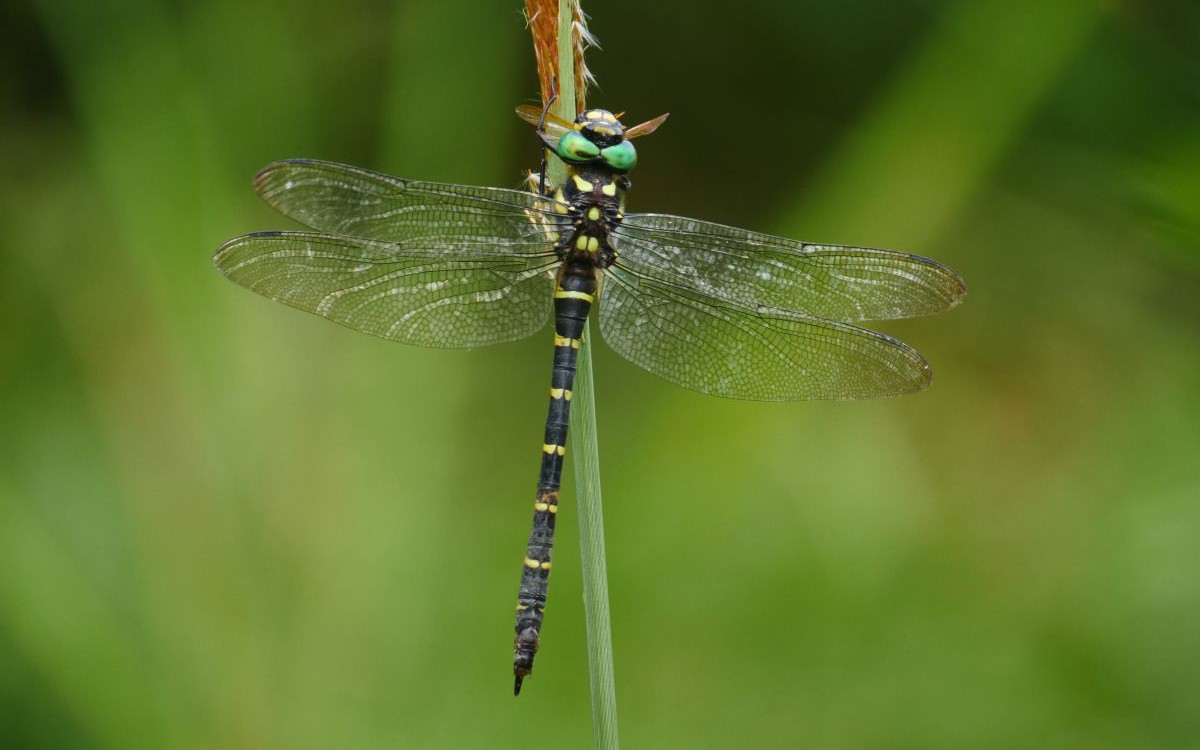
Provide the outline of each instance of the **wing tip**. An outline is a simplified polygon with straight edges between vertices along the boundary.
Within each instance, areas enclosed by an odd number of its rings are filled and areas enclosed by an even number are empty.
[[[939,266],[951,277],[955,284],[954,293],[946,309],[952,309],[963,302],[968,292],[968,288],[965,279],[958,273],[944,264],[939,263]]]
[[[948,299],[946,305],[939,312],[952,309],[962,303],[968,291],[966,282],[962,275],[942,262],[921,256],[912,256],[932,265],[950,282]]]
[[[916,253],[905,253],[909,259],[930,267],[950,282],[947,286],[947,293],[944,298],[944,304],[931,310],[927,313],[923,312],[911,317],[927,314],[935,314],[947,311],[956,307],[962,303],[968,291],[965,279],[957,272],[942,262]]]
[[[888,391],[882,391],[877,394],[878,397],[903,396],[919,393],[929,388],[933,381],[933,370],[927,359],[912,346],[892,336],[876,331],[871,331],[877,337],[896,349],[901,351],[909,364],[913,367],[902,380],[901,387]],[[901,368],[896,368],[897,374],[901,374]],[[872,398],[877,396],[866,395],[865,398]]]
[[[231,266],[225,262],[228,255],[240,245],[247,235],[243,235],[228,240],[223,243],[217,248],[212,257],[212,263],[215,269],[224,276],[228,278],[231,271]]]
[[[229,277],[236,268],[236,264],[228,264],[224,262],[231,253],[249,241],[270,237],[275,237],[287,234],[286,232],[275,230],[268,231],[257,231],[237,236],[223,242],[215,251],[212,258],[213,265],[222,275]]]
[[[279,171],[287,168],[319,166],[324,163],[320,160],[305,158],[289,158],[272,162],[261,168],[255,175],[253,182],[254,190],[266,199],[267,194],[264,189],[273,175]]]

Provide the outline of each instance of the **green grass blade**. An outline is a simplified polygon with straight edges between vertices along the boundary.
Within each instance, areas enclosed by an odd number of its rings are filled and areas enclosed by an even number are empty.
[[[573,407],[572,444],[579,511],[580,549],[587,635],[590,686],[596,749],[618,748],[615,688],[605,553],[603,517],[590,345],[590,327],[585,325],[584,344],[581,348],[574,390]]]

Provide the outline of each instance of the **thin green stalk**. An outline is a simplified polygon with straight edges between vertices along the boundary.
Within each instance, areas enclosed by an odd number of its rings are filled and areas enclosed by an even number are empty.
[[[577,363],[577,374],[573,390],[571,440],[579,510],[580,545],[594,739],[594,747],[600,750],[615,750],[619,747],[616,713],[615,683],[612,653],[597,434],[590,349],[590,325],[585,324],[583,341]],[[559,0],[558,75],[559,98],[556,104],[556,114],[572,121],[576,114],[575,69],[573,34],[574,9],[572,0]],[[549,176],[556,185],[566,178],[566,166],[556,158],[550,158]]]
[[[598,448],[589,339],[589,326],[585,325],[584,342],[580,352],[573,401],[572,450],[574,462],[579,511],[580,545],[593,722],[596,748],[603,750],[618,748],[615,688],[605,551]]]

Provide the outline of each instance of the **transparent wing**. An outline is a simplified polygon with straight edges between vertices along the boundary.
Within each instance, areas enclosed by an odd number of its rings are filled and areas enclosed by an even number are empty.
[[[615,232],[618,239],[619,265],[637,273],[754,310],[760,307],[777,308],[833,320],[850,321],[895,319],[941,312],[958,304],[966,292],[963,280],[946,266],[924,257],[893,251],[806,243],[684,217],[653,214],[628,214]]]
[[[271,299],[316,314],[365,333],[413,345],[450,348],[474,347],[515,340],[534,334],[545,326],[551,309],[552,269],[557,262],[552,252],[516,252],[509,244],[484,245],[478,239],[468,246],[438,245],[443,238],[399,243],[307,232],[262,232],[234,238],[218,249],[213,262],[231,280]]]
[[[526,248],[546,245],[546,222],[554,222],[553,201],[522,191],[408,180],[333,162],[300,159],[277,162],[266,167],[255,177],[255,189],[268,204],[285,215],[313,229],[331,233],[407,243],[429,238],[445,244],[456,240],[470,245],[504,243]]]
[[[557,142],[565,133],[574,129],[574,123],[561,118],[551,112],[547,112],[543,126],[545,136],[553,142]],[[532,105],[517,105],[516,110],[517,115],[524,121],[536,128],[542,120],[542,108]]]
[[[691,289],[673,286],[614,267],[607,270],[599,310],[600,329],[608,345],[635,364],[677,385],[711,395],[762,401],[811,400],[842,400],[897,395],[921,390],[929,385],[932,371],[918,352],[893,338],[857,327],[782,310],[753,311],[705,296]]]
[[[669,117],[669,113],[665,113],[648,121],[643,122],[628,128],[624,134],[625,139],[632,139],[655,132]]]

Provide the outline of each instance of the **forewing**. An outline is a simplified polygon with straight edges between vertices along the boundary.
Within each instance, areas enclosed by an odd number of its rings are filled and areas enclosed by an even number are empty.
[[[255,178],[255,188],[267,203],[285,215],[313,229],[336,234],[407,243],[430,238],[443,243],[457,241],[465,246],[506,242],[520,248],[546,244],[543,222],[553,213],[551,201],[523,191],[408,180],[333,162],[300,159],[277,162],[266,167]]]
[[[945,265],[921,256],[885,250],[806,243],[689,218],[655,214],[628,214],[616,230],[619,265],[637,273],[754,310],[760,307],[777,308],[823,318],[845,321],[878,320],[911,317],[941,312],[958,304],[966,292],[962,279]]]
[[[710,395],[762,401],[816,400],[844,400],[905,394],[926,388],[932,379],[929,365],[916,351],[893,338],[844,323],[830,321],[781,310],[755,312],[708,297],[686,288],[675,287],[613,267],[607,270],[600,301],[599,324],[606,343],[628,360],[675,384]]]
[[[541,330],[550,316],[553,255],[514,252],[506,244],[487,248],[475,243],[468,252],[413,240],[401,243],[306,232],[263,232],[238,237],[224,244],[213,257],[216,267],[231,280],[269,298],[324,317],[351,328],[380,337],[414,345],[450,348],[467,348],[520,339]]]

